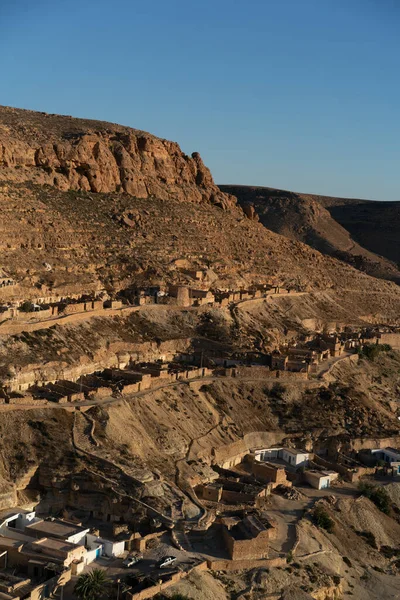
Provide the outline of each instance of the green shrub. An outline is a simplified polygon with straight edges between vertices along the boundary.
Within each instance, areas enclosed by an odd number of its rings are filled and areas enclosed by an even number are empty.
[[[392,350],[391,346],[387,344],[378,344],[380,345],[372,344],[365,344],[358,349],[359,356],[373,362],[379,355],[380,353],[384,352],[388,352]]]
[[[274,398],[281,399],[282,399],[285,392],[286,392],[286,388],[283,384],[279,383],[274,383],[270,391],[270,396]]]
[[[389,514],[390,510],[391,504],[390,498],[387,492],[383,487],[377,486],[371,483],[365,482],[360,482],[359,489],[360,493],[370,499],[384,514]]]
[[[34,308],[33,303],[32,303],[28,301],[24,301],[19,307],[19,311],[22,312],[33,312]]]
[[[366,539],[367,543],[374,549],[378,549],[377,542],[376,544],[376,539],[373,533],[369,531],[359,531],[356,533]]]
[[[321,505],[317,505],[314,509],[312,516],[314,524],[321,528],[325,529],[328,533],[332,533],[334,529],[334,522],[331,518],[326,510]]]

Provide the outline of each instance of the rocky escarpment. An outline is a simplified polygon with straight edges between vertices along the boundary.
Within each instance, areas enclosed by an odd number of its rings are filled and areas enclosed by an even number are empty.
[[[0,106],[0,179],[19,182],[27,181],[54,186],[61,190],[82,190],[96,192],[124,192],[142,198],[153,196],[162,199],[188,200],[194,202],[210,202],[225,208],[235,205],[236,201],[233,197],[220,191],[198,153],[193,153],[191,157],[184,154],[177,143],[158,138],[145,132],[109,123],[79,119]]]
[[[303,242],[323,253],[348,263],[354,267],[375,277],[390,279],[399,284],[400,274],[399,264],[392,262],[395,256],[395,251],[390,254],[386,251],[384,241],[387,234],[389,234],[390,243],[386,245],[394,248],[399,245],[394,242],[398,226],[396,216],[396,203],[392,203],[391,212],[387,211],[386,202],[353,201],[362,204],[348,204],[346,199],[340,205],[340,199],[327,198],[264,187],[236,186],[222,185],[221,190],[235,195],[246,214],[254,212],[264,226],[291,239]],[[369,222],[364,228],[364,236],[359,235],[360,222],[370,204],[375,208],[375,212],[371,211]],[[336,212],[350,214],[351,209],[355,217],[336,219]],[[379,217],[379,226],[375,226],[378,218],[371,219],[372,214],[380,215],[387,214],[386,218]],[[371,238],[381,241],[379,245],[368,243]]]

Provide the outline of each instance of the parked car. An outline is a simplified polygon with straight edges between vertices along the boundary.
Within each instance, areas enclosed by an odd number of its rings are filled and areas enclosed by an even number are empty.
[[[123,562],[123,566],[127,568],[131,567],[139,562],[142,558],[142,556],[140,555],[130,555],[132,556],[128,556]]]
[[[158,568],[162,568],[168,566],[172,564],[177,560],[176,557],[172,556],[167,556],[163,558],[157,563]]]

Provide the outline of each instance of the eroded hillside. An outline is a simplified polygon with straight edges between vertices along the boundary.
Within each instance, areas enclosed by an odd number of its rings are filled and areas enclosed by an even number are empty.
[[[398,203],[343,200],[264,187],[220,185],[221,190],[235,195],[243,207],[250,204],[254,206],[256,213],[265,227],[295,240],[301,241],[322,252],[345,262],[375,277],[400,281],[399,259],[395,249],[398,245],[395,240],[399,236],[397,215]]]
[[[188,204],[177,200],[141,199],[125,194],[106,194],[70,191],[66,192],[30,184],[3,184],[0,193],[0,205],[2,210],[0,259],[3,266],[24,288],[28,297],[42,289],[62,293],[96,290],[104,286],[113,291],[131,286],[183,281],[174,261],[185,258],[195,267],[208,270],[215,287],[237,288],[256,282],[279,282],[305,290],[354,290],[366,294],[390,294],[394,302],[400,297],[397,286],[371,278],[336,260],[322,255],[306,245],[273,233],[255,221],[248,219],[239,208],[224,211],[210,204]]]

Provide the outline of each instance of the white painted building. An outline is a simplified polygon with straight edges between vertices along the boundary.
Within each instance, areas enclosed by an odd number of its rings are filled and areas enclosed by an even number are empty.
[[[124,553],[125,549],[125,541],[114,541],[110,540],[90,534],[86,536],[87,543],[87,547],[90,548],[93,546],[100,545],[101,547],[101,555],[108,557],[116,557],[120,556]]]
[[[37,518],[34,511],[26,511],[22,509],[12,509],[0,513],[0,536],[25,542],[40,543],[44,540],[64,541],[77,547],[81,546],[87,549],[80,560],[81,564],[89,564],[101,556],[114,557],[122,555],[125,549],[125,542],[109,540],[90,534],[90,529],[81,525],[61,519],[53,518],[43,519]]]
[[[30,511],[18,508],[14,508],[6,511],[2,511],[0,515],[0,534],[4,535],[8,528],[16,530],[24,531],[25,527],[30,524],[38,520],[35,515],[35,511]]]
[[[255,459],[262,462],[267,462],[275,459],[279,459],[294,467],[306,466],[310,459],[310,453],[304,450],[292,448],[275,447],[266,449],[258,450],[255,451]]]
[[[282,459],[290,465],[297,467],[303,466],[307,465],[310,458],[310,453],[303,450],[294,449],[290,448],[282,448]]]
[[[338,478],[338,473],[331,471],[307,470],[304,473],[305,480],[315,489],[325,489],[330,487],[332,482]]]
[[[400,451],[394,448],[388,447],[381,449],[372,449],[371,454],[379,461],[384,461],[387,465],[391,467],[393,471],[393,475],[400,475]]]
[[[25,526],[24,531],[26,534],[36,538],[45,537],[49,537],[57,539],[61,539],[67,542],[75,544],[85,544],[86,535],[90,532],[90,528],[75,523],[60,519],[51,517],[46,519],[34,519],[34,521]]]

